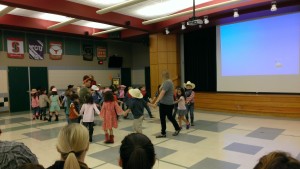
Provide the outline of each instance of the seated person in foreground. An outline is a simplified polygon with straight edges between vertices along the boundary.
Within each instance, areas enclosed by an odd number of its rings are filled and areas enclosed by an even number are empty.
[[[20,167],[21,165],[29,163],[36,164],[38,164],[38,161],[36,155],[32,153],[28,147],[22,143],[18,142],[10,141],[0,141],[0,169],[16,169]],[[0,136],[2,132],[0,128]]]
[[[89,148],[89,133],[86,127],[80,124],[76,123],[72,123],[68,125],[63,127],[60,131],[58,135],[57,147],[57,151],[61,154],[61,160],[57,161],[51,166],[47,169],[88,169],[88,167],[84,162],[85,157],[87,152]]]
[[[124,169],[152,169],[155,163],[156,158],[154,147],[150,139],[146,136],[140,133],[132,133],[125,137],[122,141],[120,149],[120,153],[119,166],[123,168]]]
[[[260,158],[259,161],[254,168],[255,169],[300,169],[300,162],[289,154],[285,152],[278,151],[274,151]]]

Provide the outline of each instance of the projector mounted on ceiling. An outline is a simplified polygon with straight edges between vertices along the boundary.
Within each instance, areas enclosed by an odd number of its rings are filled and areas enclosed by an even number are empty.
[[[187,25],[190,26],[200,25],[203,24],[203,21],[195,16],[195,0],[193,0],[193,16],[190,18],[189,19],[187,22]]]
[[[189,26],[193,26],[203,24],[203,23],[202,19],[191,17],[193,18],[191,18],[187,21],[187,25]]]

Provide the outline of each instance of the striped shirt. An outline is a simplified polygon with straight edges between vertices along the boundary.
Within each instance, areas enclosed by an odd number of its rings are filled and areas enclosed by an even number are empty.
[[[191,90],[192,91],[189,91],[187,90],[185,93],[187,97],[186,99],[186,103],[194,103],[195,92]],[[191,93],[190,96],[188,92],[192,92]],[[188,93],[188,94],[187,95],[187,93]]]

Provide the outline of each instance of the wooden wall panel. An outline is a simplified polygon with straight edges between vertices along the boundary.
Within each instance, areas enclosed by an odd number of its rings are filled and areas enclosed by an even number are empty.
[[[252,94],[218,93],[196,93],[195,100],[195,107],[201,109],[211,110],[218,111],[226,111],[241,114],[249,114],[264,115],[272,116],[295,117],[300,117],[300,96],[296,95],[267,94]]]
[[[177,52],[167,52],[167,59],[168,63],[178,63],[179,61],[177,58]]]
[[[177,79],[173,80],[174,85],[176,86],[180,85],[180,58],[179,54],[180,54],[179,48],[178,37],[174,35],[154,34],[156,35],[150,35],[150,64],[151,86],[151,93],[152,97],[153,95],[157,90],[157,86],[162,82],[161,76],[161,72],[167,69],[170,73],[172,79],[173,78],[177,77]]]
[[[150,60],[150,65],[153,64],[158,64],[158,53],[156,52],[150,52],[149,56]]]
[[[157,41],[157,51],[167,51],[167,40],[166,35],[160,34],[158,34]]]
[[[167,52],[157,52],[158,60],[158,64],[167,64],[168,62],[168,57]]]
[[[176,52],[177,50],[177,40],[176,35],[169,35],[171,36],[167,36],[167,51],[172,51]]]
[[[155,34],[153,34],[149,36],[150,45],[149,50],[150,48],[150,53],[153,52],[157,52],[157,36],[159,35]]]

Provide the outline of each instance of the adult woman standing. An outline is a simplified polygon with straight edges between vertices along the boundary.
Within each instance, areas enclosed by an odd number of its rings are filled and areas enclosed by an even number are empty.
[[[61,155],[61,160],[57,161],[51,166],[47,169],[88,169],[88,167],[84,162],[85,157],[89,147],[89,134],[87,129],[83,125],[76,123],[72,123],[62,128],[59,133],[58,137],[57,150]]]
[[[175,129],[175,131],[173,134],[173,136],[177,136],[179,134],[180,130],[180,128],[177,122],[173,116],[172,117],[172,113],[174,105],[174,96],[173,98],[174,90],[174,86],[172,81],[170,78],[169,72],[167,71],[163,71],[162,74],[162,83],[160,93],[155,103],[156,106],[159,102],[159,109],[161,125],[161,134],[155,137],[158,138],[165,138],[166,136],[166,116],[172,123]]]

